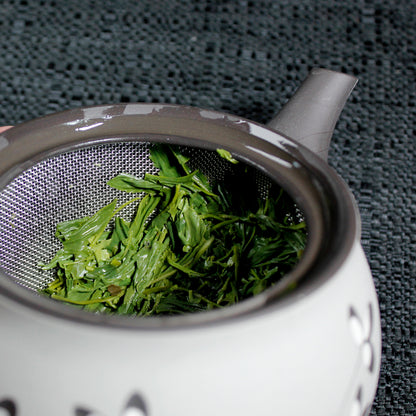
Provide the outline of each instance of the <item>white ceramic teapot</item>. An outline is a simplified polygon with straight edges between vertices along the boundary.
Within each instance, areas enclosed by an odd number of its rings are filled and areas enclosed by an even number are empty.
[[[347,75],[316,68],[278,115],[266,126],[229,114],[183,106],[156,104],[121,104],[80,108],[51,115],[16,126],[0,135],[0,335],[0,415],[17,416],[47,415],[158,416],[258,415],[311,416],[368,416],[376,391],[381,359],[381,338],[379,309],[372,277],[360,243],[360,222],[357,207],[346,185],[326,162],[327,150],[334,126],[356,79]],[[273,287],[232,307],[202,313],[160,318],[130,318],[89,313],[36,294],[42,282],[34,259],[45,255],[51,240],[43,236],[45,227],[58,222],[61,214],[87,203],[72,192],[89,190],[89,197],[99,198],[101,190],[94,187],[94,174],[101,175],[110,162],[131,164],[131,144],[144,141],[177,143],[209,152],[220,147],[230,151],[233,156],[251,165],[285,188],[304,213],[310,236],[304,255],[296,268]]]

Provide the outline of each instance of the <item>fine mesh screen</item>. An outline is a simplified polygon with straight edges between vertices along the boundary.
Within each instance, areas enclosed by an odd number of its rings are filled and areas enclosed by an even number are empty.
[[[157,173],[149,157],[150,142],[118,142],[92,146],[68,152],[43,160],[25,171],[13,180],[0,194],[0,266],[18,283],[33,290],[43,288],[47,282],[53,280],[53,271],[42,271],[38,266],[39,262],[49,262],[60,247],[60,242],[54,237],[56,226],[59,222],[91,215],[115,198],[121,203],[131,199],[132,195],[114,190],[106,184],[108,180],[122,172],[142,177],[146,173]],[[214,152],[195,148],[185,147],[180,150],[191,157],[191,167],[202,171],[211,180],[221,180],[234,169],[234,165],[227,162]],[[271,181],[252,167],[257,183],[258,195],[265,197]],[[134,213],[136,205],[133,204],[123,211],[126,219]]]

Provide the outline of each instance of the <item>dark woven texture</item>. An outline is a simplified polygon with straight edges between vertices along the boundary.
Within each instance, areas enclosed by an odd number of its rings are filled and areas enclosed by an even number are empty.
[[[416,316],[415,272],[416,194],[415,189],[416,167],[416,4],[410,0],[346,1],[325,0],[271,1],[147,0],[143,1],[67,0],[57,1],[2,0],[0,6],[0,124],[13,124],[52,112],[84,105],[133,101],[178,103],[227,111],[265,123],[290,96],[312,67],[320,66],[357,75],[360,81],[342,114],[335,133],[329,160],[354,191],[362,214],[362,242],[373,272],[380,302],[383,336],[382,372],[375,403],[371,415],[415,415],[416,411],[414,394],[416,350],[415,328]]]

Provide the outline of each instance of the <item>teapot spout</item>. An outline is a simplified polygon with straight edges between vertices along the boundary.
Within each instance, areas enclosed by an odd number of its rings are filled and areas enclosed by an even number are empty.
[[[293,96],[273,119],[267,125],[272,128],[304,145],[324,159],[327,160],[330,141],[337,121],[347,99],[358,81],[356,77],[342,73],[320,68],[312,70]]]

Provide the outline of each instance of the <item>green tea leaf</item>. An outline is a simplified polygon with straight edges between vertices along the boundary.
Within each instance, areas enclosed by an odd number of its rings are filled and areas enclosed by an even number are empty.
[[[38,264],[43,270],[56,270],[56,278],[41,292],[55,299],[95,313],[111,313],[146,316],[195,312],[228,306],[262,292],[277,282],[296,265],[303,252],[307,239],[307,230],[305,222],[294,222],[298,211],[281,189],[270,188],[268,199],[253,198],[257,193],[257,183],[242,164],[237,166],[238,173],[219,183],[211,184],[206,176],[189,166],[191,160],[172,146],[157,145],[151,148],[151,160],[160,171],[157,175],[146,174],[142,179],[126,173],[120,174],[108,181],[108,185],[120,191],[139,194],[120,206],[114,200],[91,216],[63,222],[57,225],[56,236],[62,246],[48,264]],[[120,216],[125,208],[138,200],[134,218],[129,222]],[[233,164],[233,156],[219,148],[218,154]]]

